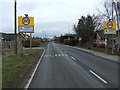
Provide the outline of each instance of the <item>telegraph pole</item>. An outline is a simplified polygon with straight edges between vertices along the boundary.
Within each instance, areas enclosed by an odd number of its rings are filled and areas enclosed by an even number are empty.
[[[114,54],[114,39],[112,34],[112,54]],[[112,1],[112,22],[113,20],[113,15],[114,11],[113,10],[113,0]]]
[[[14,34],[15,38],[15,54],[17,54],[17,25],[16,20],[17,22],[16,18],[17,20],[17,9],[16,11],[17,7],[17,1],[15,0],[14,3],[14,15],[15,13],[14,20],[14,32],[15,36]]]

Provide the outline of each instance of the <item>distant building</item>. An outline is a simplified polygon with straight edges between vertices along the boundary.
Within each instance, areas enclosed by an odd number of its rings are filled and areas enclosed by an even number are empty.
[[[15,44],[15,34],[13,33],[0,33],[0,40],[2,43],[2,48],[14,48]],[[20,35],[22,40],[25,39],[25,36],[20,34],[17,34],[17,42],[19,47],[19,43],[20,37]]]
[[[115,40],[117,36],[115,35],[104,35],[104,30],[99,30],[95,32],[96,34],[96,40],[99,41],[105,41],[105,39],[109,39],[107,40],[114,38]]]
[[[100,42],[105,42],[105,39],[107,39],[108,46],[112,47],[112,40],[114,40],[114,45],[117,41],[117,35],[106,35],[104,34],[104,30],[98,30],[94,33],[96,33],[96,36],[95,41]]]

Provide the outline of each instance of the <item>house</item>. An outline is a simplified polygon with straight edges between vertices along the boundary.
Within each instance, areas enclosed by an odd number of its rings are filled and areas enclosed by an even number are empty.
[[[0,36],[0,40],[2,43],[2,48],[14,48],[15,44],[15,34],[13,33],[0,33],[1,35]],[[17,34],[17,42],[19,47],[20,38],[21,36],[22,40],[26,38],[21,34]],[[26,36],[26,35],[25,34],[25,36]]]
[[[5,48],[13,48],[14,46],[14,41],[15,43],[14,39],[15,41],[15,35],[13,34],[1,33],[2,35],[1,34],[2,42],[2,47]]]
[[[116,39],[117,36],[115,35],[106,35],[104,34],[104,30],[98,30],[94,33],[96,33],[96,40],[99,41],[105,41],[105,39],[109,40],[113,38]]]
[[[114,40],[114,45],[116,43],[117,35],[106,35],[104,34],[104,30],[98,30],[94,33],[96,33],[96,36],[95,41],[100,42],[105,42],[105,39],[107,39],[107,42],[108,46],[112,47],[112,40]]]

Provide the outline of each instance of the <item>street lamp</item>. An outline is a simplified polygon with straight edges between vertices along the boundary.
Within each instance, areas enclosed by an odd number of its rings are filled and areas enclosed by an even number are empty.
[[[66,21],[62,23],[66,23],[68,26],[68,39],[70,39],[69,34],[69,22],[66,22]]]

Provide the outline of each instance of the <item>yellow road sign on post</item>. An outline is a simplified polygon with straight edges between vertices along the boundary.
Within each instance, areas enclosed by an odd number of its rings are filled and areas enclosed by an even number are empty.
[[[116,21],[104,21],[104,29],[116,29]]]
[[[18,17],[18,32],[21,33],[34,33],[34,17]]]

